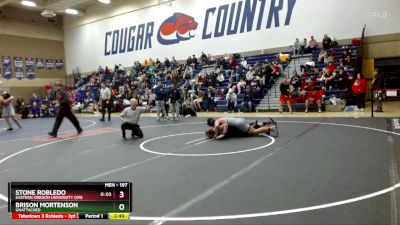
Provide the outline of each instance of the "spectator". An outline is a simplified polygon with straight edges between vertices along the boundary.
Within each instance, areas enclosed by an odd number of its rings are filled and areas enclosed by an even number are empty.
[[[277,79],[281,74],[281,70],[280,65],[276,62],[275,61],[273,68],[272,75],[274,79]]]
[[[193,97],[193,103],[196,111],[200,112],[201,110],[202,112],[202,103],[204,99],[204,95],[203,90],[202,92],[200,88],[197,89],[197,93],[198,94],[193,94],[192,99]],[[194,93],[194,89],[193,92]]]
[[[191,62],[193,68],[194,67],[198,64],[198,61],[195,55],[192,55],[192,64]]]
[[[19,96],[16,101],[15,107],[16,109],[16,113],[19,113],[17,114],[21,113],[22,108],[25,107],[24,99],[20,96]]]
[[[316,40],[315,41],[314,36],[311,36],[311,41],[310,39],[307,49],[306,47],[305,53],[311,53],[316,50],[317,50],[317,44],[318,44]]]
[[[104,122],[105,120],[105,116],[106,110],[107,108],[108,116],[108,121],[110,121],[111,117],[111,99],[112,95],[111,90],[107,87],[105,83],[101,83],[101,87],[99,101],[101,108],[101,112],[102,116],[100,120],[100,121]]]
[[[40,107],[37,103],[37,102],[34,101],[30,107],[30,113],[32,114],[33,118],[40,118]]]
[[[332,74],[336,69],[336,65],[331,61],[330,61],[327,66],[326,69],[326,70],[331,72]]]
[[[221,72],[220,72],[217,77],[218,85],[221,86],[222,86],[223,83],[225,79],[224,74]]]
[[[332,47],[332,41],[330,37],[326,34],[325,33],[323,40],[323,44],[322,42],[323,46],[323,49],[326,50],[331,49]]]
[[[301,48],[300,53],[303,55],[305,52],[307,47],[307,43],[308,43],[306,38],[304,38],[302,43],[301,44]]]
[[[235,56],[233,54],[230,60],[230,68],[232,69],[236,68],[237,64],[237,60]]]
[[[146,111],[149,112],[150,112],[150,111],[153,106],[153,94],[150,88],[146,88],[144,96],[144,99],[147,104],[146,105]]]
[[[364,76],[360,73],[358,73],[357,76],[356,80],[353,83],[352,88],[353,94],[354,92],[355,99],[357,106],[361,112],[363,112],[365,107],[365,97],[367,86],[367,82],[364,78]]]
[[[178,64],[178,63],[173,55],[171,62],[172,67],[173,66],[177,66]]]
[[[237,88],[239,95],[241,93],[242,89],[244,89],[246,86],[246,82],[242,77],[239,82],[237,84]]]
[[[305,65],[301,65],[300,68],[301,72],[309,72],[313,69],[311,68],[315,68],[315,62],[313,61],[309,61],[311,62],[306,62]]]
[[[33,92],[31,100],[31,104],[32,106],[35,101],[38,106],[42,105],[41,104],[41,101],[39,97],[34,93]]]
[[[177,118],[179,118],[179,112],[180,106],[179,102],[181,99],[180,91],[177,88],[174,84],[171,84],[171,89],[169,93],[169,102],[170,110],[172,114],[172,119],[174,120]]]
[[[207,55],[203,52],[201,54],[201,61],[202,65],[204,65],[208,64],[208,59]]]
[[[308,113],[309,104],[317,104],[318,108],[318,112],[321,113],[322,101],[321,103],[322,96],[319,94],[321,93],[314,88],[312,86],[307,93],[307,97],[305,103],[305,113]]]
[[[251,82],[254,78],[254,70],[252,67],[246,74],[246,78],[247,82]]]
[[[301,77],[295,70],[293,73],[292,79],[291,77],[290,83],[294,88],[297,92],[298,91],[301,85]]]
[[[248,112],[253,112],[253,104],[254,96],[252,88],[249,86],[247,86],[245,96],[244,94],[244,99],[242,103],[241,102],[241,107],[242,109],[247,111]]]
[[[209,86],[207,90],[207,92],[204,97],[205,99],[206,104],[207,102],[207,109],[206,107],[207,112],[211,109],[213,109],[215,112],[215,101],[214,103],[215,92],[214,88],[211,86]]]
[[[246,68],[247,64],[248,64],[246,59],[243,57],[242,56],[241,61],[240,63],[242,67]]]
[[[331,71],[327,69],[327,70],[322,74],[321,79],[323,82],[326,90],[331,90],[333,88],[335,76]]]
[[[348,49],[345,49],[345,50],[342,55],[341,58],[341,64],[342,66],[346,66],[351,65],[351,54],[350,54]]]
[[[161,81],[159,81],[158,80],[157,85],[154,90],[154,92],[156,96],[155,101],[156,101],[157,113],[157,121],[161,120],[160,119],[160,114],[162,111],[162,116],[169,120],[168,113],[167,115],[165,107],[166,95],[166,91],[163,86]]]
[[[340,90],[346,89],[346,83],[348,79],[348,73],[346,72],[345,71],[343,67],[341,67],[340,69],[339,67],[339,71],[335,76],[335,87]]]
[[[383,112],[382,102],[383,100],[384,94],[383,94],[385,86],[385,77],[384,73],[381,72],[379,68],[376,68],[374,72],[374,77],[372,82],[372,86],[371,88],[374,92],[374,98],[377,102],[377,108],[376,112]]]
[[[318,63],[320,64],[324,64],[325,62],[326,60],[327,62],[327,54],[326,49],[325,51],[324,49],[320,51],[318,58]]]
[[[231,70],[230,79],[230,83],[237,82],[238,82],[239,78],[239,70],[237,65],[235,68]]]
[[[229,112],[234,112],[237,105],[237,96],[233,91],[232,89],[229,89],[227,94],[226,97],[228,109]]]
[[[284,78],[281,84],[280,85],[280,90],[281,94],[280,97],[280,108],[279,112],[282,113],[283,109],[283,105],[287,103],[290,113],[293,113],[291,103],[291,98],[290,85],[287,79],[288,78]]]
[[[298,37],[297,39],[296,37],[296,41],[295,41],[293,49],[294,49],[294,55],[299,55],[301,50],[301,44]]]

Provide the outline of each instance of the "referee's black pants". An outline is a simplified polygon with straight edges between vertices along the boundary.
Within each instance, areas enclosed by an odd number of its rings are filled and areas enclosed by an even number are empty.
[[[70,107],[60,107],[56,117],[56,119],[54,124],[53,129],[51,133],[55,135],[57,134],[58,130],[61,125],[64,118],[65,117],[67,117],[73,124],[78,132],[78,133],[82,132],[82,129],[77,119],[73,113],[72,112]]]
[[[135,124],[131,124],[127,122],[125,122],[121,124],[122,136],[124,139],[126,136],[126,130],[130,130],[132,131],[131,136],[132,134],[132,137],[136,136],[140,138],[143,138],[143,134],[142,130],[141,130],[139,125]]]
[[[111,100],[108,100],[109,102],[107,105],[107,100],[102,100],[101,101],[101,106],[102,120],[106,119],[105,118],[106,109],[107,109],[108,115],[108,120],[110,120],[111,116]]]

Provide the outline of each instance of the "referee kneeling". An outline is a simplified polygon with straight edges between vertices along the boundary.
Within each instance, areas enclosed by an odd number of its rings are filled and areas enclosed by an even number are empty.
[[[137,107],[138,105],[138,101],[134,98],[133,97],[130,101],[131,106],[124,109],[122,113],[121,114],[121,118],[123,122],[121,126],[122,134],[122,138],[126,140],[126,130],[130,130],[132,131],[131,136],[132,134],[132,137],[136,136],[140,138],[143,138],[143,133],[138,124],[139,120],[141,114],[146,111],[146,107]]]

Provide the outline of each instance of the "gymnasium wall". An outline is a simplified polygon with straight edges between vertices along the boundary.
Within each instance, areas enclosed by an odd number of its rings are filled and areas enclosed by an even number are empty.
[[[397,11],[400,7],[400,1],[396,0],[377,1],[373,0],[324,0],[230,0],[210,1],[198,0],[175,0],[172,7],[164,6],[155,6],[90,23],[85,23],[75,26],[70,26],[64,30],[67,68],[67,73],[71,73],[72,69],[78,67],[85,72],[94,70],[100,65],[107,65],[111,66],[118,62],[129,67],[135,59],[142,61],[149,57],[161,59],[174,56],[178,59],[184,59],[193,54],[199,55],[202,51],[216,55],[221,55],[227,53],[244,52],[283,47],[291,45],[297,37],[302,38],[314,35],[320,42],[325,32],[339,40],[360,37],[363,25],[367,25],[366,36],[373,36],[400,33],[400,21],[397,15]]]
[[[24,58],[27,57],[49,59],[62,59],[65,63],[64,54],[64,36],[62,26],[62,20],[57,22],[57,18],[53,21],[48,21],[40,16],[40,12],[34,12],[8,7],[1,8],[0,25],[0,60],[2,56],[20,57]],[[63,70],[59,70],[55,69],[51,70],[45,69],[39,70],[35,68],[36,79],[30,80],[26,78],[19,80],[14,78],[9,80],[5,79],[1,79],[2,83],[0,88],[10,90],[16,96],[21,96],[26,99],[31,96],[32,92],[42,91],[45,84],[52,83],[57,79],[65,79],[66,73],[65,65]],[[0,70],[4,67],[0,64]]]

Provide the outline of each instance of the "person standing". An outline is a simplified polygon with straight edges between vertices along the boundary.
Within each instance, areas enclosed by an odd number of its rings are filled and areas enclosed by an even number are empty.
[[[169,120],[168,114],[166,112],[165,106],[166,96],[165,89],[164,89],[161,81],[158,81],[156,86],[154,92],[156,96],[155,98],[157,110],[157,121],[161,120],[160,119],[160,113],[162,112],[163,117],[166,116],[166,119]]]
[[[126,130],[130,130],[132,131],[131,135],[132,137],[136,136],[139,138],[143,138],[143,133],[138,123],[140,118],[140,115],[146,111],[146,107],[137,107],[139,102],[135,99],[133,97],[130,101],[131,106],[124,109],[122,113],[121,114],[121,120],[124,122],[121,124],[122,136],[122,137],[125,141],[126,137]]]
[[[374,78],[372,82],[372,89],[374,93],[374,97],[377,102],[377,108],[376,112],[383,112],[383,106],[382,106],[384,94],[385,82],[385,77],[383,73],[381,72],[380,72],[379,68],[376,68],[374,72]]]
[[[280,85],[280,90],[281,94],[280,97],[280,107],[279,112],[282,113],[283,109],[283,105],[286,104],[287,104],[288,108],[291,114],[292,112],[293,114],[291,103],[291,96],[290,85],[287,79],[288,78],[284,78],[282,83]]]
[[[105,83],[101,83],[100,97],[100,101],[102,112],[102,118],[99,120],[103,122],[105,121],[105,116],[106,110],[107,108],[108,116],[108,121],[110,121],[111,117],[111,90],[107,87]]]
[[[57,112],[56,118],[52,131],[48,133],[51,137],[57,137],[57,133],[60,126],[64,118],[65,117],[66,117],[72,122],[76,129],[78,134],[82,134],[83,130],[80,125],[79,122],[73,113],[72,113],[68,94],[63,90],[63,86],[61,83],[57,83],[56,86],[56,90],[54,91],[50,89],[49,88],[50,94],[50,100],[57,100],[59,107],[58,114]]]
[[[11,96],[8,92],[4,92],[2,95],[2,101],[1,105],[3,106],[2,115],[4,118],[8,127],[7,131],[12,131],[13,129],[12,125],[10,120],[13,120],[16,125],[20,128],[22,128],[22,127],[19,123],[15,117],[15,112],[12,102],[14,100],[14,96]]]
[[[181,96],[180,92],[177,87],[173,84],[171,84],[171,89],[169,95],[169,100],[170,112],[171,110],[173,120],[176,120],[174,119],[179,118],[179,110],[180,106],[179,101],[181,100]]]
[[[358,73],[357,76],[356,80],[353,82],[352,89],[355,96],[355,100],[358,108],[359,108],[359,111],[363,112],[365,107],[365,99],[367,86],[367,82],[364,78],[364,76],[360,73]]]

